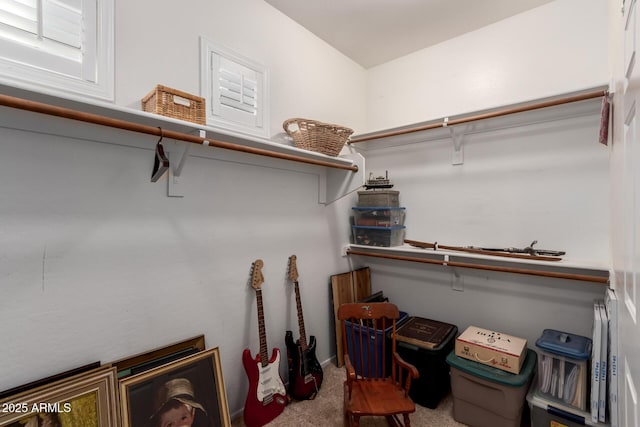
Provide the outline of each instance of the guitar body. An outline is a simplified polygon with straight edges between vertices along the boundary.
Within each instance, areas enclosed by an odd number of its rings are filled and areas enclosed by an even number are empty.
[[[284,409],[287,403],[286,389],[279,373],[280,353],[278,349],[274,348],[269,362],[266,366],[262,366],[260,354],[253,358],[249,349],[245,349],[242,356],[243,363],[249,382],[249,389],[246,400],[244,410],[244,422],[247,427],[260,427],[268,423],[277,417]]]
[[[317,359],[315,352],[316,348],[316,341],[315,336],[310,336],[309,345],[303,350],[299,340],[294,342],[292,331],[287,331],[285,338],[289,367],[289,393],[291,397],[297,400],[310,400],[315,398],[320,388],[323,378],[323,371],[321,366]]]

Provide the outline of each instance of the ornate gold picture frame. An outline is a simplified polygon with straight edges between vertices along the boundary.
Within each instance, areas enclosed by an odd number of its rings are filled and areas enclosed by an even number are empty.
[[[120,392],[123,427],[154,427],[167,422],[167,418],[181,416],[190,418],[191,427],[227,427],[231,424],[218,347],[192,355],[120,380]]]
[[[76,375],[7,397],[0,401],[0,427],[16,427],[49,425],[64,427],[121,427],[116,371],[114,367],[104,366],[87,372]]]

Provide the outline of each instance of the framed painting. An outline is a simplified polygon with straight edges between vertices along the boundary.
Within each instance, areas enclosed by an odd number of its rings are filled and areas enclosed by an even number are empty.
[[[227,427],[231,425],[218,348],[212,348],[120,380],[120,392],[123,427],[156,427],[176,425],[196,427]],[[178,419],[182,423],[177,425]]]
[[[111,363],[111,365],[116,367],[118,379],[122,379],[168,363],[199,352],[205,350],[205,342],[204,335],[200,335],[143,353],[122,359]]]
[[[16,394],[0,400],[0,427],[42,427],[46,426],[57,427],[121,427],[116,371],[114,367],[104,366],[39,387]]]
[[[66,371],[41,379],[0,392],[0,400],[10,396],[18,394],[47,384],[73,376],[100,367],[101,365],[100,361],[97,361]]]

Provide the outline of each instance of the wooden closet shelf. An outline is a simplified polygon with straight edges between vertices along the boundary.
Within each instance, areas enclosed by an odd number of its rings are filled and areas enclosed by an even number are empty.
[[[167,120],[161,116],[154,117],[159,121],[167,123],[167,128],[143,124],[139,122],[120,119],[59,106],[6,95],[0,93],[0,106],[2,106],[84,122],[135,132],[164,137],[186,142],[252,154],[331,168],[340,169],[358,173],[358,166],[352,162],[348,163],[340,159],[334,160],[324,155],[315,155],[311,153],[302,153],[292,148],[287,152],[281,152],[285,147],[278,147],[278,151],[268,148],[269,142],[259,143],[253,145],[262,145],[257,147],[228,142],[206,137],[201,137],[179,131],[171,130],[171,125],[174,120]],[[127,115],[134,120],[141,113],[132,111]],[[193,129],[206,129],[206,126],[194,125]],[[114,113],[120,113],[124,110],[113,108]],[[88,104],[88,108],[95,107]]]
[[[518,274],[521,274],[604,284],[609,284],[609,271],[605,268],[564,261],[555,262],[501,258],[484,255],[468,254],[462,254],[458,252],[436,250],[415,249],[406,245],[397,247],[376,247],[360,245],[350,245],[346,251],[347,255],[372,257],[403,261],[433,264],[444,266],[466,268]]]

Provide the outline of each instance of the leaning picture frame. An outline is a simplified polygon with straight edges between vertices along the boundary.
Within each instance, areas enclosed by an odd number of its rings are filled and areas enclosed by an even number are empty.
[[[95,427],[121,427],[121,420],[119,408],[118,385],[115,368],[108,366],[104,366],[13,395],[7,397],[0,400],[0,427],[16,427],[48,425],[65,427],[72,426]]]
[[[170,420],[187,419],[192,427],[229,427],[231,424],[218,347],[206,350],[120,380],[119,384],[123,427],[154,427],[164,424],[170,424]]]
[[[116,367],[117,371],[117,376],[119,380],[135,374],[140,373],[153,368],[204,350],[205,348],[205,339],[203,334],[193,337],[142,353],[112,362],[111,365]]]

